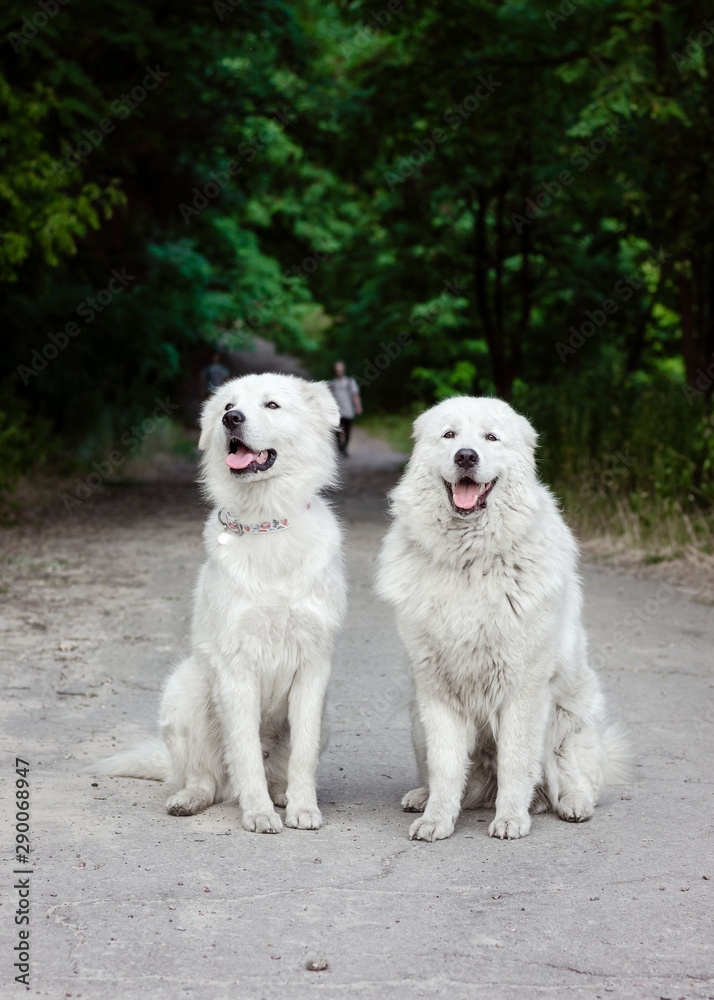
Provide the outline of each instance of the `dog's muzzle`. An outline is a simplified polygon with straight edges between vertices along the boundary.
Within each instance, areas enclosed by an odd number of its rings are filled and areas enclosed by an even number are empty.
[[[223,413],[222,422],[229,435],[228,444],[228,454],[225,461],[232,474],[239,475],[254,474],[268,470],[275,462],[277,455],[275,449],[270,449],[257,450],[252,448],[243,441],[240,435],[246,420],[245,415],[239,410],[233,409]]]
[[[469,476],[461,476],[451,483],[444,479],[445,486],[453,509],[459,514],[464,516],[472,513],[477,510],[484,510],[487,505],[487,499],[497,481],[497,477],[484,484],[479,483]]]

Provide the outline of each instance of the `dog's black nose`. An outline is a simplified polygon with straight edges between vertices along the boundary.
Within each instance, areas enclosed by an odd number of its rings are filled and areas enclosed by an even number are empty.
[[[245,415],[240,411],[235,408],[224,413],[222,420],[224,426],[230,430],[235,429],[246,420]]]
[[[472,449],[462,448],[457,451],[454,457],[455,464],[465,469],[470,469],[478,463],[479,459],[478,454]]]

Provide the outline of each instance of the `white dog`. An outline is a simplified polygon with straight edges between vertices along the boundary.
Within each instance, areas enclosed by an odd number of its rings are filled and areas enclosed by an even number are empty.
[[[614,728],[604,729],[604,701],[595,672],[588,666],[575,542],[550,491],[537,479],[534,456],[537,435],[528,421],[500,399],[459,397],[446,400],[420,416],[414,423],[415,446],[405,474],[391,495],[395,520],[384,541],[377,580],[378,593],[395,606],[399,631],[409,656],[413,683],[412,732],[421,786],[403,797],[402,808],[423,813],[411,826],[410,838],[428,841],[450,837],[461,807],[471,808],[495,801],[496,815],[488,831],[492,837],[515,839],[529,834],[530,812],[553,810],[567,821],[580,822],[589,819],[605,779],[618,780],[625,772],[626,746]]]
[[[200,573],[196,590],[192,641],[193,655],[178,666],[168,680],[160,709],[161,740],[151,741],[99,764],[102,773],[167,780],[176,788],[166,805],[173,815],[190,815],[227,798],[241,802],[243,827],[252,832],[279,833],[283,825],[273,806],[285,806],[287,826],[313,830],[321,826],[315,786],[319,755],[324,742],[323,712],[335,634],[344,612],[346,590],[338,522],[319,490],[336,481],[335,431],[339,424],[339,411],[327,386],[283,374],[249,375],[226,382],[206,401],[201,418],[202,487],[214,506],[205,525],[204,540],[208,558]]]

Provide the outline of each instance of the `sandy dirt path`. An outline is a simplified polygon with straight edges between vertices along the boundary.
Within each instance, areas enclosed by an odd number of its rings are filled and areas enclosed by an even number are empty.
[[[319,796],[326,825],[318,832],[285,830],[277,838],[243,832],[236,807],[218,806],[197,817],[175,818],[164,813],[165,791],[158,783],[93,777],[82,766],[155,731],[160,686],[171,665],[187,651],[192,589],[200,562],[203,511],[193,484],[184,480],[99,490],[69,516],[58,498],[45,521],[3,531],[2,818],[5,862],[0,913],[3,998],[16,995],[18,879],[30,878],[30,994],[54,998],[272,998],[486,997],[490,998],[714,998],[712,864],[713,748],[712,608],[693,603],[680,589],[595,566],[585,567],[587,626],[614,717],[622,718],[635,744],[635,776],[627,787],[609,789],[590,823],[575,827],[550,816],[536,816],[530,837],[510,844],[487,838],[488,811],[466,812],[450,840],[432,845],[409,842],[399,799],[416,780],[408,732],[405,662],[389,609],[375,600],[371,588],[375,557],[385,529],[385,492],[395,477],[398,457],[357,433],[338,504],[344,513],[351,593],[348,617],[338,644],[330,696],[331,740],[320,767]],[[30,876],[13,874],[15,756],[30,762]],[[327,971],[307,971],[308,959],[327,959]]]

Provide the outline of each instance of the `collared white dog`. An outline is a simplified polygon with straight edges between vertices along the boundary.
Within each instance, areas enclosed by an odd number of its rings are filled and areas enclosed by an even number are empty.
[[[596,674],[588,664],[576,545],[551,493],[537,478],[534,455],[537,436],[530,423],[501,399],[460,397],[448,399],[421,415],[414,423],[415,446],[406,471],[391,496],[394,521],[381,548],[377,592],[394,605],[400,635],[408,652],[413,683],[412,733],[421,786],[403,796],[404,810],[424,812],[411,826],[410,838],[430,841],[450,837],[460,810],[495,803],[496,815],[488,830],[492,837],[515,839],[529,834],[532,812],[555,811],[565,820],[579,822],[589,819],[605,780],[621,780],[626,773],[627,745],[614,727],[605,728],[604,700]]]
[[[286,806],[285,823],[293,828],[316,829],[322,824],[316,796],[316,772],[324,737],[323,710],[336,632],[344,612],[346,591],[339,524],[319,490],[334,483],[336,475],[335,432],[340,423],[337,407],[327,386],[280,374],[249,375],[224,383],[206,402],[201,417],[202,488],[213,507],[203,530],[207,559],[199,574],[195,597],[191,655],[169,677],[160,708],[161,737],[98,764],[101,773],[167,780],[175,787],[166,807],[174,815],[191,815],[220,800],[238,800],[241,806],[243,827],[254,832],[278,833],[283,826],[274,806]],[[273,527],[286,521],[288,526],[274,531],[232,530],[223,524]]]

